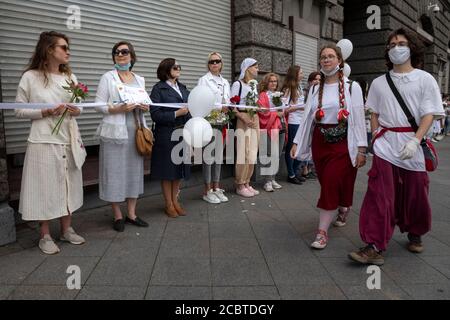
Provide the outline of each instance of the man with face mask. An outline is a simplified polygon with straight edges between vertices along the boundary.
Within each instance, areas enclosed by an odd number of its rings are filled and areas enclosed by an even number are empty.
[[[360,236],[367,246],[358,251],[349,254],[350,259],[360,263],[381,265],[385,262],[381,253],[386,250],[397,223],[402,233],[408,232],[408,250],[414,253],[421,253],[424,248],[420,237],[431,230],[431,210],[428,197],[429,179],[426,171],[424,155],[420,143],[429,130],[434,120],[443,117],[444,113],[440,97],[440,91],[437,83],[433,76],[422,70],[424,58],[424,49],[419,39],[407,30],[400,29],[393,32],[388,38],[385,56],[389,73],[374,80],[370,88],[366,105],[373,113],[371,121],[374,159],[372,168],[369,172],[368,189],[361,209],[360,220]],[[419,127],[415,132],[388,82],[389,76],[409,109]]]

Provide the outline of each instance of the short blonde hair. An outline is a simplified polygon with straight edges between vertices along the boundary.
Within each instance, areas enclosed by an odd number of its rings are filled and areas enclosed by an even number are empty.
[[[210,61],[213,55],[215,55],[219,57],[222,61],[221,65],[222,64],[220,71],[221,72],[222,72],[224,65],[223,58],[221,54],[217,52],[212,52],[208,55],[207,64],[207,68],[209,72],[210,70],[209,65],[209,61]]]

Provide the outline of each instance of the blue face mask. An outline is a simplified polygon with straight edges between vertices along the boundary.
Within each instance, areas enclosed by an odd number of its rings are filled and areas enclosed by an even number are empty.
[[[115,64],[115,66],[114,66],[116,70],[121,71],[129,71],[131,67],[131,63],[129,63],[125,65]]]

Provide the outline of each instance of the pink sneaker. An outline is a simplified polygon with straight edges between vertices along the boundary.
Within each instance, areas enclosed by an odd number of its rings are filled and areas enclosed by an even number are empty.
[[[328,236],[326,232],[322,230],[319,230],[316,236],[315,240],[311,245],[311,247],[319,250],[323,249],[327,246],[328,240]]]
[[[245,188],[237,189],[236,188],[236,193],[241,196],[246,198],[250,198],[254,196],[254,193],[249,190],[250,189],[243,187]]]
[[[255,196],[260,194],[260,192],[252,187],[250,185],[247,189],[255,195]]]

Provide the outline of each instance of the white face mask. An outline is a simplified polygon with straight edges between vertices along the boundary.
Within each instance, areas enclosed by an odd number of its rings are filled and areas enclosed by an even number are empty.
[[[410,58],[410,48],[406,46],[397,46],[391,49],[390,48],[389,55],[390,61],[395,65],[401,65],[407,62]]]
[[[338,64],[333,70],[328,72],[326,71],[322,68],[320,71],[322,73],[327,77],[333,76],[340,70],[340,66]]]

